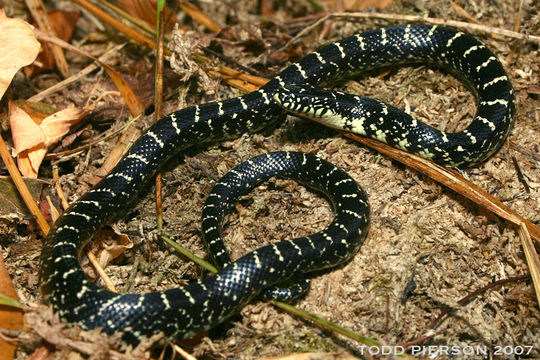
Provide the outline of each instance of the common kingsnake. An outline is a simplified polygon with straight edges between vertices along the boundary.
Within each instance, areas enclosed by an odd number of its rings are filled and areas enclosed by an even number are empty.
[[[285,113],[275,100],[291,111],[301,110],[303,115],[325,117],[331,126],[357,131],[448,166],[465,167],[481,163],[502,145],[512,124],[515,107],[513,91],[502,65],[484,45],[470,36],[449,28],[424,25],[407,25],[380,29],[354,35],[324,47],[289,66],[257,91],[229,100],[188,107],[166,116],[146,131],[107,177],[83,196],[58,220],[43,246],[41,273],[44,294],[63,320],[91,330],[100,326],[106,333],[124,332],[123,341],[137,344],[142,337],[163,332],[167,339],[185,338],[214,326],[233,314],[263,290],[296,275],[335,265],[352,257],[359,247],[366,230],[369,216],[366,199],[356,183],[340,170],[313,156],[287,152],[279,152],[254,158],[227,176],[209,200],[211,204],[205,211],[203,221],[207,235],[219,235],[222,211],[227,209],[238,193],[245,193],[260,176],[264,178],[280,173],[321,189],[335,204],[336,218],[329,228],[309,237],[281,242],[258,249],[227,265],[217,274],[185,287],[144,294],[117,294],[101,289],[85,278],[78,261],[81,249],[99,228],[118,217],[165,161],[183,149],[196,144],[236,137],[247,132],[253,132],[283,118]],[[478,99],[477,115],[467,129],[456,134],[442,133],[389,106],[372,100],[314,89],[306,86],[326,84],[338,78],[381,66],[409,63],[433,63],[447,67],[464,78],[474,90]],[[351,120],[343,119],[346,107],[352,108]],[[211,241],[217,252],[224,249],[220,241]],[[299,98],[308,103],[295,103]],[[305,109],[310,102],[314,107]]]

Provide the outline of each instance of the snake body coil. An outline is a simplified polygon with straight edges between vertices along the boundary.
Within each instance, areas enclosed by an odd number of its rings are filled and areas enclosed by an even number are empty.
[[[409,25],[380,29],[352,36],[324,47],[288,67],[259,90],[237,98],[185,108],[162,119],[142,135],[111,173],[77,202],[60,218],[43,247],[41,276],[44,292],[64,321],[78,324],[87,329],[101,327],[108,333],[124,331],[125,342],[136,343],[143,337],[163,332],[169,339],[187,337],[216,325],[232,314],[265,288],[296,274],[334,265],[349,258],[357,251],[368,222],[367,204],[358,186],[339,170],[316,158],[295,153],[278,153],[252,159],[246,167],[263,177],[281,171],[319,188],[336,201],[336,219],[329,229],[307,238],[285,241],[259,249],[226,266],[216,275],[186,287],[145,294],[116,294],[98,288],[85,278],[78,261],[81,248],[100,227],[116,218],[165,161],[183,149],[196,144],[236,137],[244,133],[256,131],[284,117],[285,113],[274,98],[290,109],[315,114],[332,113],[331,125],[354,130],[432,159],[446,166],[465,167],[482,162],[501,146],[510,129],[515,108],[512,88],[502,65],[486,47],[472,37],[448,28],[422,25]],[[315,101],[313,105],[297,104],[298,94],[291,97],[285,96],[292,86],[301,85],[299,93],[305,92],[303,85],[316,85],[371,68],[387,65],[406,63],[434,63],[449,67],[464,77],[476,93],[478,100],[477,114],[468,128],[457,134],[448,134],[435,130],[380,103],[361,100],[363,108],[350,122],[341,115],[340,105],[330,98],[329,103]],[[228,179],[224,186],[243,188],[252,186],[253,179],[246,174]],[[208,210],[203,222],[219,222],[219,213]],[[207,225],[210,232],[219,229],[219,225]],[[360,205],[351,208],[349,201],[354,200]]]

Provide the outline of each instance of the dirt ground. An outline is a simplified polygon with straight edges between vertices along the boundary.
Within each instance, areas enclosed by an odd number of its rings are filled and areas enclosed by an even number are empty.
[[[165,231],[171,238],[203,258],[207,255],[201,240],[200,219],[203,203],[215,180],[239,163],[261,153],[283,149],[314,153],[345,169],[368,193],[372,211],[370,231],[361,251],[346,266],[314,278],[310,292],[296,306],[388,346],[401,345],[435,333],[417,346],[487,347],[494,358],[517,358],[513,355],[493,355],[499,346],[516,351],[531,345],[534,349],[525,358],[540,358],[539,309],[531,280],[514,281],[482,292],[462,306],[458,300],[498,280],[529,274],[520,240],[514,227],[431,179],[322,126],[290,116],[282,125],[231,141],[190,149],[163,175]],[[461,171],[463,176],[486,190],[537,226],[540,222],[540,89],[540,58],[537,43],[472,32],[492,49],[506,68],[515,89],[517,104],[516,122],[505,146],[493,157],[478,168]],[[308,16],[317,13],[310,2],[276,1],[272,17],[258,17],[256,1],[199,2],[204,12],[223,25],[231,24],[218,40],[183,15],[178,15],[191,40],[220,47],[225,55],[269,77],[294,59],[330,41],[364,30],[404,23],[396,20],[356,19],[332,19],[304,36],[292,52],[268,56],[270,51],[316,20]],[[251,359],[305,352],[334,352],[369,358],[361,344],[322,329],[257,300],[244,308],[240,314],[185,349],[200,359]],[[292,181],[272,180],[242,199],[226,222],[227,242],[234,258],[268,243],[317,232],[330,222],[332,213],[327,201]],[[475,113],[475,98],[462,83],[440,70],[421,66],[375,71],[340,84],[344,90],[385,101],[447,131],[460,130]],[[156,239],[153,188],[129,213],[127,218],[115,225],[137,245],[105,269],[119,290],[137,292],[167,289],[203,277],[205,272]],[[41,303],[37,265],[43,239],[27,219],[2,220],[1,250],[22,302],[27,305]],[[102,335],[89,335],[76,330],[62,330],[63,340],[58,338],[59,326],[44,307],[28,309],[31,327],[39,331],[23,338],[17,357],[24,360],[46,337],[55,358],[104,358],[109,345]],[[181,81],[167,69],[165,113],[184,106],[240,96],[241,91],[206,75],[203,69],[195,69],[189,79]],[[112,137],[79,154],[59,160],[62,188],[72,203],[92,186],[88,183],[119,138]],[[513,29],[520,1],[457,0],[458,4],[482,24],[498,28]],[[142,95],[151,93],[153,57],[129,43],[111,62],[138,86]],[[104,71],[96,71],[82,78],[80,82],[44,100],[60,109],[72,103],[79,106],[113,88]],[[121,127],[130,119],[120,97],[104,97],[86,125],[91,139]],[[420,15],[443,19],[465,20],[448,1],[403,0],[394,2],[380,12],[403,15]],[[108,45],[125,41],[106,32],[101,32],[84,13],[73,43],[97,55]],[[540,35],[540,3],[524,0],[520,32]],[[36,93],[58,81],[56,74],[44,74],[33,80]],[[68,54],[72,74],[89,63],[82,57]],[[41,178],[51,179],[51,162],[43,164]],[[452,310],[434,329],[432,324],[447,307]],[[150,115],[137,124],[146,129],[153,119]],[[437,358],[486,358],[461,354]],[[113,352],[113,357],[128,358],[136,355]],[[70,4],[52,2],[63,8]]]

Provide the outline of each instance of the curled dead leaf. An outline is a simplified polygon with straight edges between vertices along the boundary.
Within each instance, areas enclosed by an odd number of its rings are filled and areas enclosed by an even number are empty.
[[[40,46],[34,35],[33,31],[30,25],[20,19],[12,19],[7,17],[2,9],[0,9],[0,49],[2,49],[0,56],[0,99],[3,95],[11,82],[16,72],[21,68],[32,63],[36,58],[39,52]]]
[[[133,243],[128,236],[113,229],[105,229],[100,231],[99,231],[92,246],[92,250],[95,254],[101,267],[105,268],[109,264],[115,259],[121,255],[127,250],[133,248]]]
[[[13,102],[9,102],[9,114],[10,124],[14,146],[17,156],[18,166],[23,176],[33,178],[37,177],[39,167],[45,156],[48,148],[53,145],[69,132],[70,127],[75,124],[86,114],[85,110],[73,108],[68,108],[54,113],[43,118],[41,114],[34,112],[30,114],[17,104]]]

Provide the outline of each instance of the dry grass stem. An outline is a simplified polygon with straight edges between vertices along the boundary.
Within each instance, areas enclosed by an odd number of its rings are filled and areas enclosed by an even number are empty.
[[[114,292],[118,292],[112,281],[108,275],[106,274],[104,270],[99,263],[99,262],[95,256],[91,251],[87,251],[86,254],[90,262],[98,274],[101,279],[102,279],[107,290]]]
[[[301,31],[284,45],[273,52],[278,52],[284,50],[317,27],[323,24],[328,20],[333,18],[348,19],[369,18],[404,21],[413,23],[418,22],[436,25],[453,27],[467,30],[473,32],[480,32],[518,39],[531,42],[540,43],[540,36],[523,34],[513,31],[485,25],[459,21],[435,18],[413,15],[391,14],[383,13],[335,13],[323,16],[314,23]]]
[[[17,188],[27,207],[30,212],[34,217],[40,229],[44,235],[47,235],[50,230],[50,226],[34,200],[23,179],[2,137],[0,137],[0,155],[10,175],[13,182]]]

